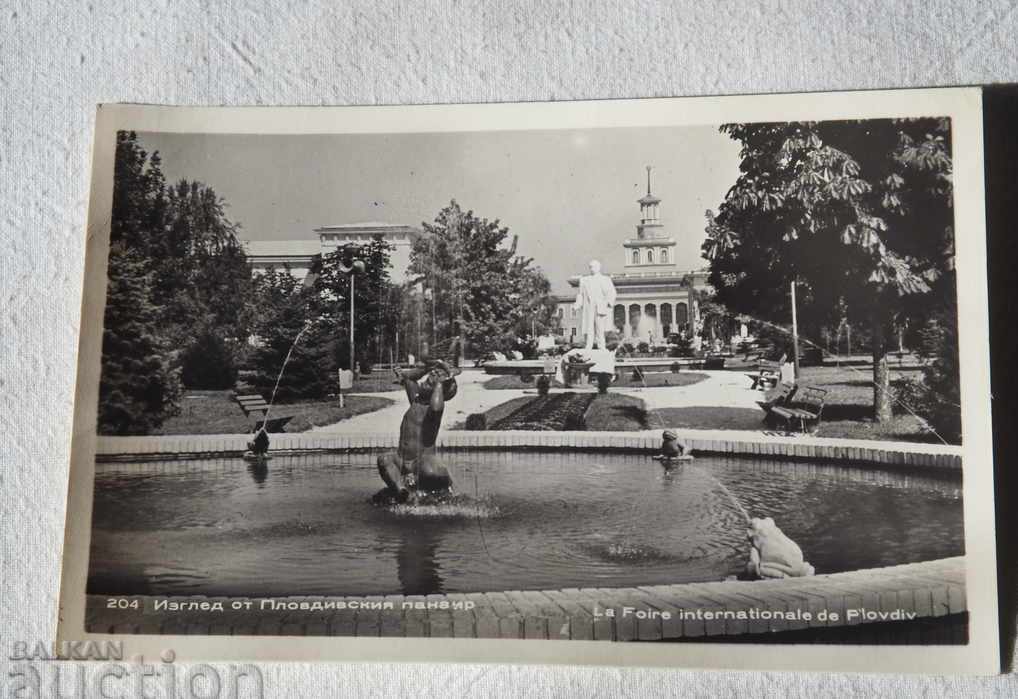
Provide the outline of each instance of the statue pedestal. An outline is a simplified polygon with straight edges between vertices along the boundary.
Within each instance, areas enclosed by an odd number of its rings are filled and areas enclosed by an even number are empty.
[[[615,374],[615,353],[608,350],[596,350],[574,349],[563,355],[556,372],[556,379],[565,386],[588,386],[590,374]]]

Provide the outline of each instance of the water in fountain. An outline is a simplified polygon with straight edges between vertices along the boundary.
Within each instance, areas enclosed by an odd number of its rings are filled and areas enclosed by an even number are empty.
[[[286,368],[298,343],[303,335],[314,325],[314,321],[307,321],[302,329],[298,332],[285,357],[279,373],[275,382],[274,386],[262,423],[267,432],[267,427],[271,410],[282,378]]]
[[[748,512],[738,499],[722,482],[706,469],[702,470],[726,495],[743,517],[748,525],[751,519]],[[649,413],[653,415],[657,420],[663,432],[667,428],[665,422],[659,411],[655,408],[650,408]],[[648,385],[642,371],[637,370],[636,373],[644,387],[644,390],[648,390]]]

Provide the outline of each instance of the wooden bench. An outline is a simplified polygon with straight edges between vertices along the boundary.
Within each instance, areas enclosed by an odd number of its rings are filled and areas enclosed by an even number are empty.
[[[779,383],[780,372],[783,361],[759,360],[756,374],[746,374],[752,381],[751,390],[756,390],[760,388],[774,387]]]
[[[827,391],[816,387],[806,386],[797,389],[792,397],[781,404],[773,405],[767,410],[769,420],[781,424],[790,430],[794,427],[798,427],[802,432],[807,432],[811,427],[814,431],[820,424],[824,402]]]
[[[770,410],[775,407],[787,405],[793,398],[798,388],[796,384],[780,383],[777,386],[767,391],[764,395],[763,400],[756,402],[762,409],[769,414]]]
[[[286,424],[295,416],[291,415],[271,416],[266,423],[264,418],[270,406],[260,394],[249,394],[247,395],[236,395],[235,399],[243,410],[246,418],[255,420],[251,432],[258,432],[264,423],[267,432],[274,433],[283,432]]]

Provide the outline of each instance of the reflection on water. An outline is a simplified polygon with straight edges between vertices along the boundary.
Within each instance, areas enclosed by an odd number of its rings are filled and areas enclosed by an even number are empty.
[[[268,460],[257,460],[248,463],[248,470],[255,484],[259,486],[265,483],[268,473]]]
[[[368,502],[379,485],[372,454],[277,457],[266,465],[237,460],[97,465],[89,592],[110,594],[303,595],[432,594],[438,592],[625,586],[723,579],[743,568],[747,553],[745,514],[772,517],[800,546],[819,573],[926,560],[963,553],[961,483],[956,478],[742,458],[705,457],[667,471],[646,456],[617,454],[451,452],[444,455],[456,474],[459,492],[448,500],[384,507]]]
[[[396,554],[397,573],[402,593],[408,595],[426,595],[444,592],[441,570],[436,556],[441,537],[437,532],[430,528],[412,528],[402,536]]]

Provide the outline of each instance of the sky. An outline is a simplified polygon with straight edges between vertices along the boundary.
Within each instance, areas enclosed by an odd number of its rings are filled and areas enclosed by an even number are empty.
[[[168,183],[185,178],[209,184],[227,204],[227,216],[241,227],[242,240],[315,240],[314,229],[326,225],[375,221],[418,226],[431,221],[452,198],[481,217],[500,220],[519,239],[518,252],[533,258],[552,282],[553,292],[564,293],[570,276],[585,272],[589,259],[601,259],[605,273],[623,271],[622,241],[635,237],[640,212],[636,200],[646,192],[646,166],[652,166],[652,189],[661,200],[660,217],[668,233],[677,240],[676,255],[680,269],[695,269],[706,265],[699,252],[705,228],[704,210],[716,208],[738,175],[738,144],[718,132],[717,126],[351,135],[257,135],[140,133],[139,139],[147,151],[159,150]]]

